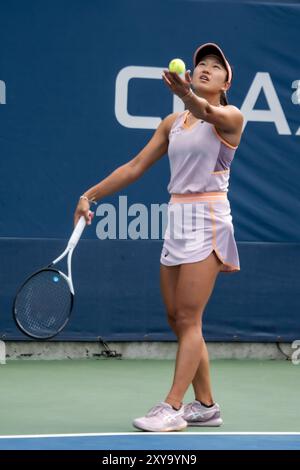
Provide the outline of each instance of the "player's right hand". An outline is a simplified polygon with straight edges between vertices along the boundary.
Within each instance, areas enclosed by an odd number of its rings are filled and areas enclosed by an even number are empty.
[[[77,224],[77,223],[81,216],[85,216],[84,217],[86,221],[87,225],[91,225],[92,220],[94,216],[94,214],[90,209],[90,205],[88,201],[84,199],[80,199],[77,205],[74,215],[74,228]]]

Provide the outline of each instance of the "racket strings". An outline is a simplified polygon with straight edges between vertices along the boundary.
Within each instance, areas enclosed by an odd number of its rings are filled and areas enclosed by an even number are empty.
[[[15,304],[15,314],[20,327],[27,333],[36,337],[45,338],[56,334],[65,324],[69,317],[72,306],[72,297],[67,280],[58,272],[53,270],[44,270],[37,273],[26,282],[18,293]]]

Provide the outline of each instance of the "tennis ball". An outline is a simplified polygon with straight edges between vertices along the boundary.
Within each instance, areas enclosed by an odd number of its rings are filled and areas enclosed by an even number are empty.
[[[182,74],[184,73],[186,69],[184,61],[178,58],[174,58],[176,59],[171,60],[169,64],[169,71],[171,72],[175,72],[178,74]]]

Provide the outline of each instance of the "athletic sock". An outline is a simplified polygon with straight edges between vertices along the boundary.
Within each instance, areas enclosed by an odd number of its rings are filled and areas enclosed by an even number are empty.
[[[182,407],[181,406],[178,408],[177,408],[173,406],[171,407],[176,411],[180,411],[178,410]]]
[[[207,408],[210,408],[214,406],[216,404],[214,403],[210,405],[207,405],[200,401],[201,400],[195,400],[197,401],[203,406]]]

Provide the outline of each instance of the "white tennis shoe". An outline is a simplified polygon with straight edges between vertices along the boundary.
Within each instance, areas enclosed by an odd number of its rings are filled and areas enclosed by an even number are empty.
[[[220,413],[220,406],[216,403],[211,407],[206,407],[202,405],[199,401],[196,400],[184,406],[184,410],[183,419],[187,421],[188,426],[209,426],[214,427],[221,426],[223,422]]]
[[[160,432],[179,431],[184,429],[187,427],[187,423],[183,417],[184,409],[184,405],[177,411],[173,409],[171,405],[165,402],[160,402],[159,404],[150,409],[148,413],[144,417],[136,418],[133,422],[133,426],[140,430],[154,432]]]

